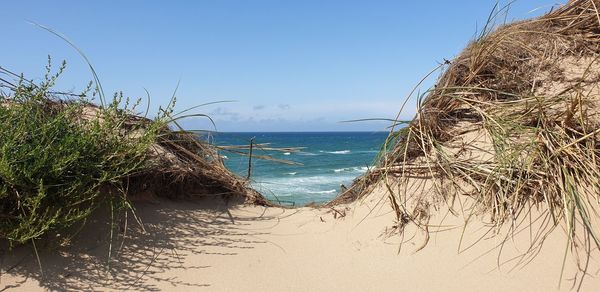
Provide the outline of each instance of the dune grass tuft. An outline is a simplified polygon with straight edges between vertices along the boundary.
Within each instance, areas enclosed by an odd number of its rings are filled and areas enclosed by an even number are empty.
[[[495,25],[504,8],[495,9],[481,34],[467,46],[459,56],[443,65],[443,71],[435,86],[419,98],[416,118],[405,128],[392,131],[384,146],[378,168],[360,180],[358,197],[368,192],[369,187],[383,181],[389,192],[389,200],[396,213],[398,230],[402,231],[406,225],[413,224],[428,235],[430,219],[442,204],[456,215],[462,214],[468,221],[478,218],[489,223],[493,231],[508,226],[513,233],[526,217],[537,216],[524,221],[526,225],[538,220],[540,229],[532,232],[531,248],[524,253],[535,254],[549,233],[561,226],[570,241],[567,250],[577,254],[582,250],[586,260],[578,261],[584,274],[591,252],[600,250],[600,206],[600,73],[600,0],[573,0],[555,10],[538,18],[507,24]]]

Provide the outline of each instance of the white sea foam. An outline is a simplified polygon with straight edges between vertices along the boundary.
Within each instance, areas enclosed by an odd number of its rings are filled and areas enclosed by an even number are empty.
[[[290,152],[286,152],[282,154],[284,155],[288,156],[286,155],[291,155],[291,153]]]
[[[350,150],[346,150],[332,151],[326,151],[320,150],[319,152],[323,153],[336,154],[350,154],[351,152]]]
[[[321,189],[325,186],[339,186],[340,183],[345,183],[355,178],[355,174],[351,173],[343,173],[345,174],[329,175],[324,175],[306,176],[296,175],[292,177],[287,176],[274,178],[264,178],[254,183],[252,187],[261,187],[275,191],[281,191],[284,193],[294,193],[299,194]]]
[[[306,193],[313,194],[332,194],[337,192],[337,190],[335,189],[330,189],[332,190],[320,191],[309,191]]]
[[[332,170],[336,173],[345,172],[360,172],[358,173],[366,172],[368,169],[368,167],[348,167],[346,168],[341,168]]]
[[[314,185],[324,185],[330,183],[334,183],[338,181],[343,180],[346,176],[353,177],[349,175],[317,175],[313,176],[299,176],[292,178],[285,177],[269,178],[263,178],[259,183],[268,185],[279,186],[283,186],[297,188],[301,188],[305,186]]]
[[[298,173],[296,172],[291,172],[286,174],[290,175],[295,175]]]
[[[219,156],[223,159],[227,159],[229,158],[225,155],[224,155]]]
[[[351,170],[337,173],[333,173],[321,175],[313,175],[305,176],[304,173],[297,173],[295,176],[290,173],[280,177],[264,177],[252,183],[252,186],[260,192],[271,198],[277,197],[283,200],[292,200],[299,202],[306,203],[312,201],[324,201],[332,199],[339,191],[340,184],[348,185],[357,177],[358,173],[351,168]]]

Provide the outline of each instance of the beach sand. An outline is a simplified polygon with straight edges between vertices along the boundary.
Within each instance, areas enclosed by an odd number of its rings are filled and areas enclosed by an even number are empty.
[[[144,233],[130,216],[125,241],[114,240],[112,259],[107,265],[109,232],[97,223],[90,223],[68,247],[59,247],[57,253],[38,247],[43,271],[42,277],[31,246],[20,247],[13,252],[3,255],[1,263],[0,290],[113,290],[220,291],[557,291],[566,244],[562,229],[553,232],[537,255],[528,264],[517,264],[516,260],[506,261],[527,250],[532,235],[527,228],[506,243],[501,252],[497,247],[503,236],[491,236],[483,223],[472,223],[464,233],[461,253],[457,252],[463,228],[433,232],[428,244],[419,251],[424,239],[423,232],[407,229],[403,241],[398,235],[386,236],[395,219],[384,197],[385,193],[381,188],[363,201],[331,210],[310,208],[288,209],[226,204],[223,199],[204,199],[200,201],[178,201],[160,200],[136,203],[137,213],[146,228]],[[599,265],[592,259],[581,291],[596,291],[600,288]],[[568,256],[560,290],[572,290],[576,270],[572,256]],[[462,221],[441,211],[434,221],[443,219],[444,226],[459,226]]]

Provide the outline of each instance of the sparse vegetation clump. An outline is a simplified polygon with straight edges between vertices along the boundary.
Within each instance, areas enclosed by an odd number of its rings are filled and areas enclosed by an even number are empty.
[[[174,99],[166,108],[161,108],[153,120],[135,114],[141,101],[132,101],[116,93],[111,101],[100,106],[93,105],[85,95],[97,96],[98,91],[92,89],[92,84],[81,94],[65,94],[53,92],[52,88],[64,68],[64,63],[54,75],[48,64],[46,78],[40,84],[35,84],[4,69],[0,81],[0,178],[0,240],[7,240],[12,244],[22,244],[85,221],[91,212],[103,204],[111,207],[113,216],[107,216],[107,220],[114,220],[118,210],[130,207],[129,196],[159,196],[172,197],[186,195],[218,195],[241,196],[249,200],[266,203],[259,194],[248,189],[244,182],[228,171],[223,165],[212,145],[198,139],[193,133],[171,130],[170,125],[176,125],[177,116],[173,114]]]

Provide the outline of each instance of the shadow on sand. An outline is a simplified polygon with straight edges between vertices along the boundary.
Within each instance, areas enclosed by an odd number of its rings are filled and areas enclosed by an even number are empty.
[[[110,222],[104,222],[96,218],[106,218],[106,214],[96,214],[77,236],[68,245],[52,248],[39,239],[36,244],[40,259],[38,263],[32,244],[23,246],[8,251],[6,244],[0,245],[0,292],[16,288],[26,288],[32,279],[36,280],[43,288],[51,290],[134,290],[155,291],[165,287],[195,289],[212,285],[202,281],[202,270],[212,268],[207,265],[186,262],[185,258],[192,254],[203,254],[221,256],[234,256],[244,249],[251,249],[258,244],[266,243],[255,237],[265,233],[244,230],[243,226],[248,225],[250,220],[270,220],[266,217],[244,218],[234,218],[229,211],[229,207],[222,198],[197,201],[175,201],[161,200],[153,202],[136,202],[136,214],[143,223],[143,229],[133,218],[132,213],[128,214],[127,227],[124,220],[119,223],[120,234],[114,236],[110,241]],[[188,273],[197,273],[197,279],[192,283],[181,281],[177,276],[165,278],[166,270],[173,270]],[[177,272],[171,272],[167,275],[177,275]],[[109,258],[109,249],[112,254]]]

